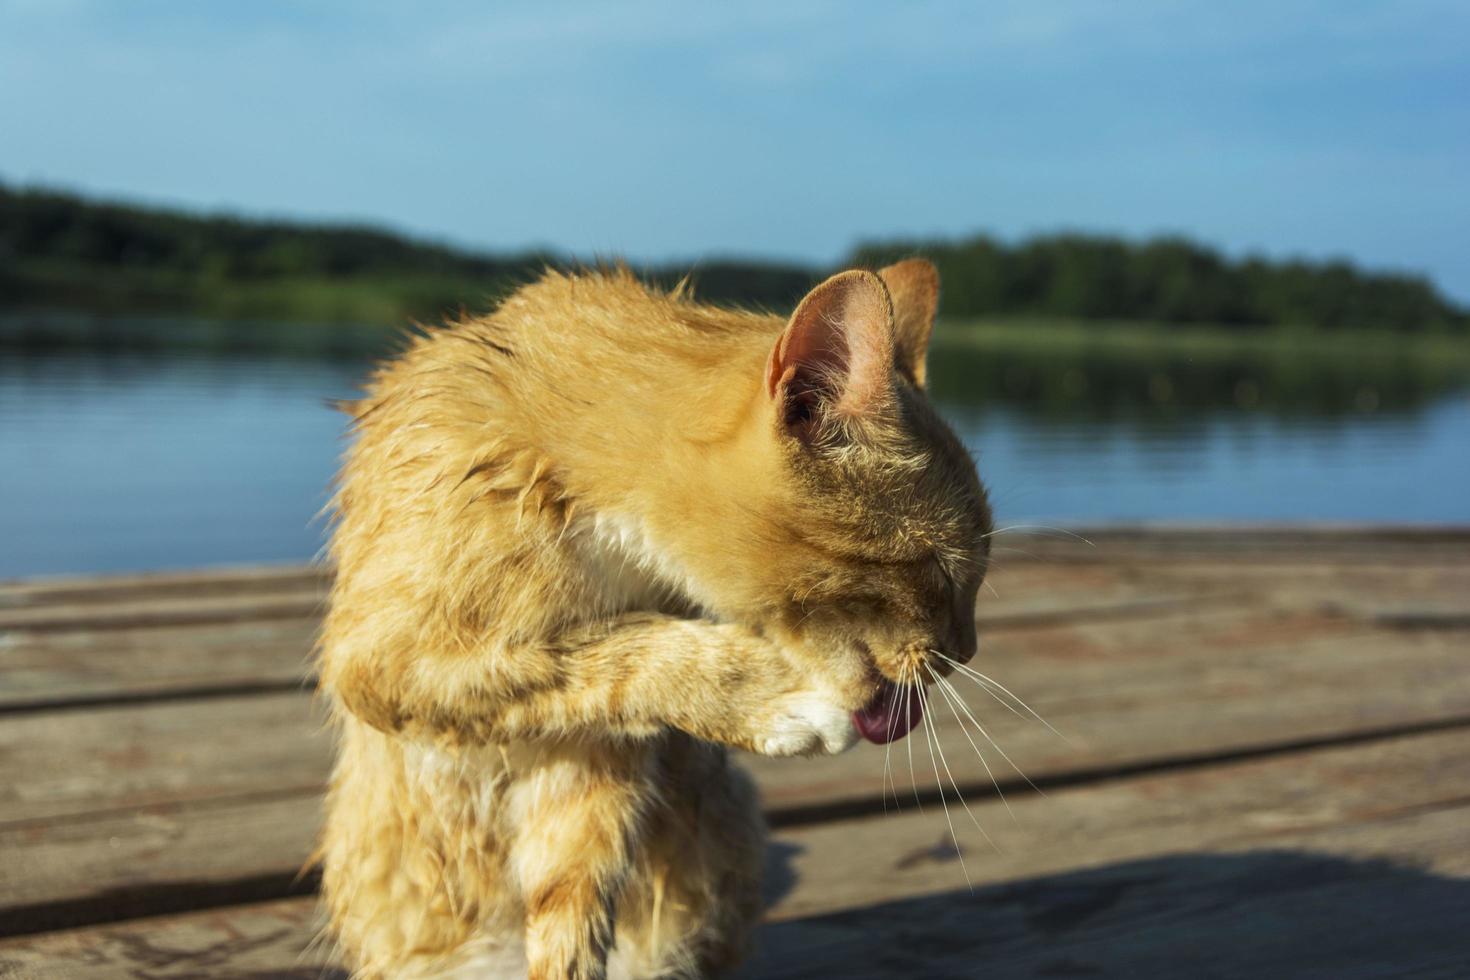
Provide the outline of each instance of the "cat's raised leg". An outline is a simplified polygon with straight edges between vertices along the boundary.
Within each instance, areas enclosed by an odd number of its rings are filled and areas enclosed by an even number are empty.
[[[836,660],[824,662],[821,672],[799,666],[783,651],[741,625],[629,612],[613,619],[571,627],[552,639],[514,645],[492,634],[469,648],[449,642],[406,650],[379,647],[368,634],[341,638],[323,665],[323,682],[350,712],[377,729],[413,740],[448,740],[461,744],[553,743],[565,739],[651,739],[671,727],[700,739],[772,756],[830,754],[849,748],[859,738],[850,716],[873,693],[857,685],[833,683]]]
[[[517,830],[512,863],[525,908],[525,945],[529,980],[603,980],[614,929],[614,910],[631,865],[632,839],[652,792],[643,776],[646,753],[625,747],[623,759],[604,752],[579,758],[571,753],[547,759],[519,779],[509,801]]]

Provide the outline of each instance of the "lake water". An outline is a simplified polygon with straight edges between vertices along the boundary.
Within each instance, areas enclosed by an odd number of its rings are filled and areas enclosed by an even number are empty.
[[[953,358],[935,368],[936,390],[943,409],[978,457],[1002,523],[1042,523],[1069,527],[1121,521],[1327,521],[1470,522],[1470,390],[1442,380],[1423,387],[1374,365],[1359,376],[1337,367],[1322,377],[1298,369],[1276,378],[1262,365],[1216,366],[1192,373],[1189,364],[1132,366],[1077,357],[1068,365],[1021,360],[999,369],[992,354]],[[0,348],[0,576],[164,568],[312,558],[323,542],[319,512],[342,445],[342,419],[325,402],[352,393],[366,360],[191,352],[26,351]]]

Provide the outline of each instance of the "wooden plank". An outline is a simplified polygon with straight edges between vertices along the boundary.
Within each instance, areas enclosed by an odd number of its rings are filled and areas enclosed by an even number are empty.
[[[283,980],[346,980],[346,972],[330,968],[330,952],[315,941],[319,919],[314,897],[223,908],[183,915],[146,919],[110,926],[60,932],[0,942],[0,976],[38,980],[107,980],[121,976],[168,980],[279,978]]]
[[[983,595],[976,618],[987,633],[1019,627],[1044,628],[1057,623],[1174,616],[1179,610],[1234,605],[1257,595],[1274,607],[1315,610],[1398,628],[1464,628],[1470,625],[1470,567],[1415,569],[1364,568],[1329,574],[1320,565],[1234,569],[1215,563],[1172,566],[1167,576],[1124,566],[1044,566],[1030,563],[997,571],[992,579],[1002,598]],[[284,688],[310,674],[309,656],[317,625],[314,614],[298,618],[101,629],[0,630],[0,712],[153,697],[164,698],[242,689]],[[199,619],[192,604],[182,611]]]
[[[1385,563],[1470,562],[1470,525],[1384,525],[1120,524],[1062,529],[1024,527],[1003,530],[995,536],[999,551],[1024,558],[1029,553],[1050,561],[1078,561],[1092,564],[1130,560],[1167,561],[1203,557],[1253,562],[1309,559],[1339,562],[1347,555]],[[284,565],[232,566],[95,576],[55,576],[0,581],[0,607],[70,604],[143,598],[241,594],[249,591],[324,590],[331,579],[329,565]]]
[[[89,813],[169,805],[193,800],[274,794],[283,790],[313,794],[323,786],[330,762],[331,747],[320,700],[301,693],[275,693],[266,695],[39,714],[0,719],[0,827],[42,827],[45,833],[59,821],[86,817]]]
[[[305,859],[317,817],[317,795],[330,751],[306,696],[272,695],[0,718],[0,851],[23,855],[0,879],[0,907],[40,904],[94,915],[122,890],[151,889],[151,902],[202,867],[230,860],[218,880],[288,880]],[[1169,643],[1146,623],[1114,623],[1015,632],[1007,658],[1030,667],[1036,707],[1073,736],[1070,744],[1009,714],[992,712],[996,738],[1035,781],[1056,787],[1093,782],[1132,772],[1165,769],[1324,741],[1370,738],[1365,729],[1409,730],[1439,725],[1470,726],[1470,679],[1463,636],[1367,631],[1322,634],[1323,622],[1261,621],[1258,612],[1181,619]],[[793,761],[749,759],[774,820],[781,825],[882,810],[884,752],[872,746],[836,758]],[[939,732],[953,778],[973,796],[987,793],[990,775],[950,718]],[[937,781],[923,737],[893,747],[897,787],[909,793],[908,759],[918,794],[932,798]],[[251,848],[222,848],[203,826],[222,822]]]
[[[306,789],[103,812],[82,819],[0,826],[0,851],[8,856],[0,872],[0,934],[45,930],[66,925],[156,914],[248,900],[263,900],[300,892],[299,875],[315,841],[321,803],[317,786]]]
[[[1119,564],[1119,568],[1141,574],[1166,572],[1178,589],[1190,583],[1206,594],[1232,588],[1259,597],[1281,608],[1317,608],[1372,620],[1382,613],[1417,608],[1470,614],[1470,561],[1434,561],[1391,563],[1366,560],[1337,563],[1295,560],[1251,561],[1224,561],[1217,558],[1180,558],[1165,565],[1156,563]]]
[[[124,699],[180,697],[197,690],[216,693],[233,686],[256,689],[304,676],[324,580],[310,568],[245,570],[194,577],[183,575],[77,580],[69,590],[43,590],[7,610],[0,602],[0,711]],[[1470,562],[1324,562],[1176,557],[1167,562],[1114,562],[1039,561],[1026,556],[1000,555],[978,607],[977,619],[985,629],[1051,625],[1058,622],[1166,616],[1182,609],[1256,601],[1278,608],[1323,611],[1405,630],[1470,627]],[[259,670],[250,669],[250,657],[258,657]],[[281,648],[271,646],[272,634],[280,637]]]
[[[0,633],[0,713],[96,704],[267,689],[301,689],[311,673],[310,655],[319,623],[313,618],[88,632]]]
[[[1140,579],[1166,592],[1178,581],[1157,567],[1161,563],[1183,568],[1198,566],[1226,575],[1248,574],[1289,580],[1292,575],[1333,576],[1348,582],[1356,571],[1378,581],[1413,567],[1434,573],[1458,569],[1462,575],[1470,571],[1470,530],[1448,529],[1427,536],[1394,530],[1348,537],[1291,531],[1273,548],[1268,548],[1262,535],[1176,532],[1147,534],[1088,531],[1090,539],[1013,532],[996,538],[993,569],[996,576],[1020,575],[1023,586],[1062,594],[1047,604],[1106,599],[1108,587],[1133,596]],[[81,610],[79,624],[91,618],[116,619],[118,610],[105,617],[88,606],[125,607],[129,604],[170,601],[227,599],[251,596],[324,595],[331,579],[328,567],[291,565],[197,571],[0,582],[0,611]],[[1089,593],[1077,588],[1088,576],[1104,593]],[[1413,592],[1407,584],[1396,587],[1388,580],[1389,591]],[[23,628],[28,619],[20,618],[14,628]],[[1034,591],[1021,598],[1037,598]]]
[[[1470,715],[1470,631],[1401,632],[1370,629],[1340,618],[1239,608],[1153,620],[1071,624],[988,633],[976,665],[1023,697],[1069,739],[1012,713],[957,677],[977,717],[1032,779],[1201,754],[1227,753],[1305,739],[1332,738],[1367,728],[1447,723]],[[118,706],[0,718],[0,821],[45,820],[103,810],[309,784],[322,781],[330,752],[308,695],[290,693]],[[883,757],[869,747],[837,758],[796,763],[750,759],[772,805],[786,810],[850,800],[868,806],[881,796]],[[949,706],[937,703],[933,712],[957,779],[973,786],[989,782],[983,764],[958,731]],[[900,742],[892,760],[907,782],[908,751]],[[1006,763],[991,751],[988,758],[1000,775],[1007,776]],[[933,787],[933,775],[915,772],[919,787]],[[43,755],[52,765],[33,765]]]
[[[207,576],[159,576],[141,581],[128,577],[85,579],[64,587],[19,583],[0,590],[0,630],[127,629],[140,619],[146,626],[230,620],[253,602],[267,608],[295,601],[307,616],[318,608],[311,602],[326,597],[327,576],[305,567],[255,573]],[[1144,598],[1186,597],[1196,591],[1179,587],[1155,571],[1045,565],[1022,558],[1016,571],[1019,586],[1007,600],[997,602],[997,613],[1006,614],[1069,608],[1075,604],[1102,604]]]
[[[257,592],[306,591],[324,593],[329,585],[331,572],[327,566],[292,564],[235,566],[189,570],[82,576],[48,576],[0,581],[0,609],[52,605],[74,605],[92,602],[116,602],[137,599],[222,595],[226,596]]]
[[[303,676],[310,631],[319,612],[326,574],[310,567],[290,567],[85,579],[0,585],[0,711],[119,699],[181,696],[196,690],[215,692],[233,686],[282,685],[292,667]],[[1309,561],[1288,554],[1256,555],[1243,562],[1218,549],[1205,558],[1171,551],[1167,561],[1125,560],[1106,539],[1094,549],[1069,540],[1064,549],[1107,553],[1107,561],[1037,560],[1024,554],[1000,553],[976,615],[983,627],[998,628],[1097,619],[1166,615],[1185,607],[1255,599],[1278,607],[1324,610],[1406,630],[1470,627],[1470,550],[1460,561],[1407,561],[1369,552],[1351,562]],[[188,644],[228,648],[242,633],[270,631],[279,627],[286,650],[259,644],[260,674],[252,677],[242,656],[187,656]],[[1175,541],[1179,536],[1114,536],[1137,552],[1137,542]]]
[[[240,595],[149,598],[119,602],[95,602],[0,609],[0,630],[29,632],[131,629],[175,625],[230,623],[320,616],[324,600],[317,591],[289,589]]]
[[[310,589],[286,600],[300,617],[232,620],[261,596],[223,598],[208,589],[197,596],[182,593],[141,605],[132,599],[89,602],[81,618],[70,618],[78,606],[41,604],[22,611],[37,630],[13,619],[10,629],[0,628],[0,712],[152,697],[167,698],[239,687],[283,686],[310,673],[308,659],[317,624],[317,607]],[[986,594],[977,616],[986,625],[1049,623],[1060,619],[1121,618],[1166,614],[1188,604],[1223,602],[1240,591],[1228,583],[1178,586],[1159,575],[1138,575],[1127,570],[1085,566],[1031,566],[995,575],[1004,584],[1003,601]]]
[[[907,976],[1176,975],[1188,963],[1211,975],[1395,975],[1389,967],[1420,975],[1455,976],[1470,960],[1461,927],[1470,904],[1470,745],[1460,734],[1440,734],[1137,778],[1013,801],[1014,820],[996,800],[976,803],[974,816],[1001,844],[998,852],[956,823],[973,892],[967,887],[943,817],[934,809],[779,831],[767,860],[775,904],[750,976]],[[316,925],[309,898],[15,939],[0,943],[0,967],[29,976],[50,968],[75,977],[102,976],[146,963],[152,976],[297,974],[326,962],[322,952],[303,957]]]

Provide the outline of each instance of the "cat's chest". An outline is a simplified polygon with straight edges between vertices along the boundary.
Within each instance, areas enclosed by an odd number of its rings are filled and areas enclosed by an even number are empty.
[[[691,605],[686,574],[650,537],[640,521],[619,515],[599,514],[588,521],[577,538],[590,586],[598,591],[601,604],[610,611],[660,610]]]

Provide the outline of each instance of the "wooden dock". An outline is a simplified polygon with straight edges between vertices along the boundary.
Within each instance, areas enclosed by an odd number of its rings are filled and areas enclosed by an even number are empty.
[[[893,746],[898,802],[884,796],[884,752],[870,745],[830,760],[745,760],[761,784],[772,825],[769,922],[747,977],[1470,977],[1470,529],[1413,529],[1112,531],[1075,539],[1008,536],[978,611],[982,641],[976,665],[1020,695],[1066,738],[972,690],[968,702],[1040,793],[982,741],[1000,791],[946,710],[937,707],[943,752],[976,822],[949,796],[948,813],[964,859],[958,859],[924,738]],[[312,845],[330,750],[310,688],[308,652],[326,586],[322,572],[295,566],[0,584],[0,977],[340,977],[315,935],[314,879],[300,870]]]

